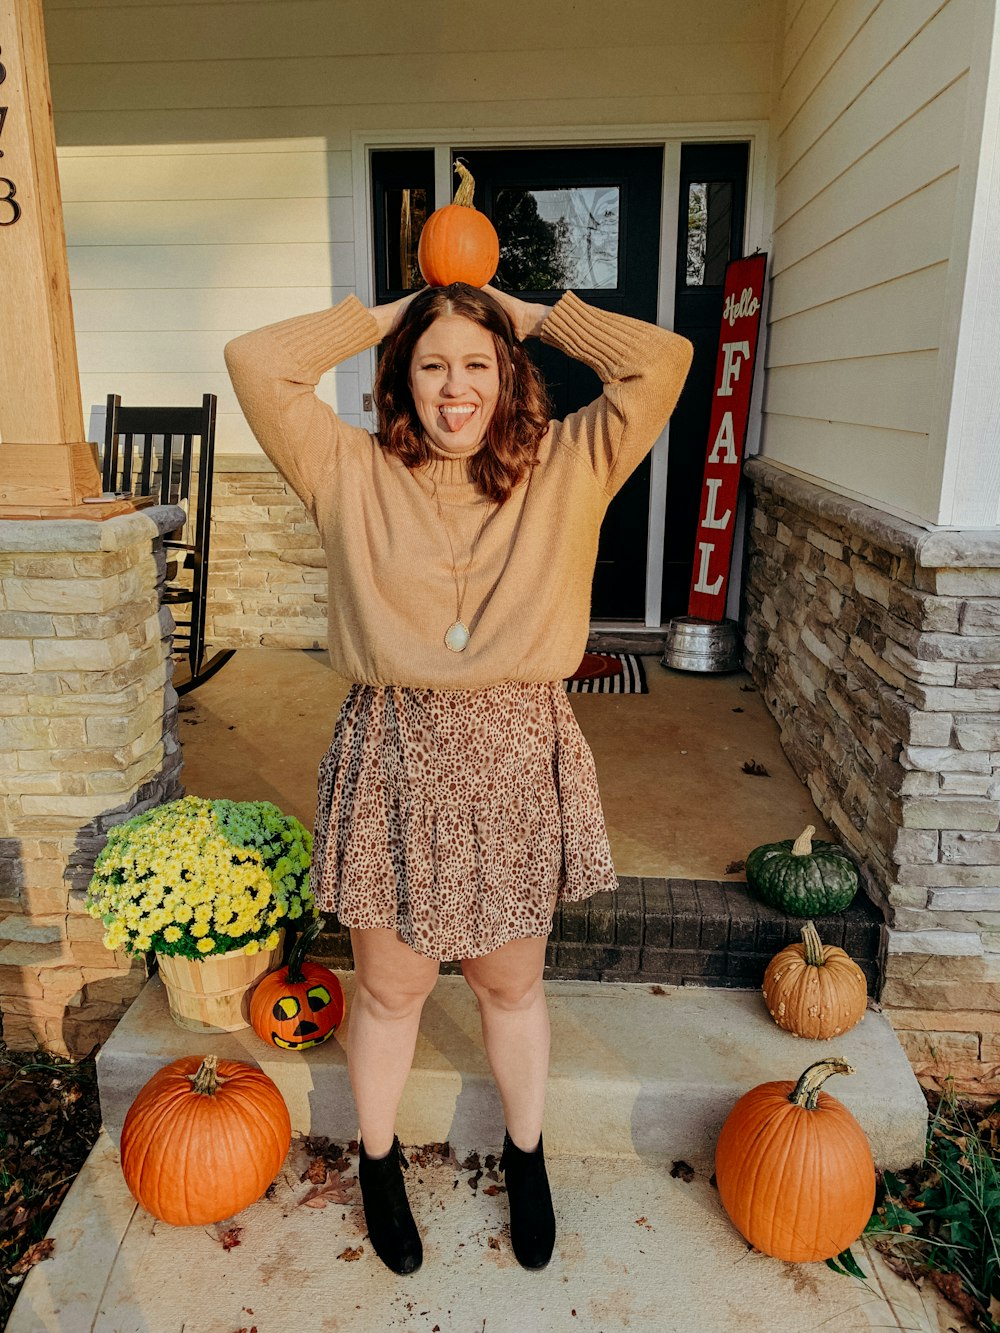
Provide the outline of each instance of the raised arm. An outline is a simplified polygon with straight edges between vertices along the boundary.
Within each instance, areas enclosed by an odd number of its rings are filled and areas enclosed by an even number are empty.
[[[378,342],[385,335],[379,318],[351,295],[330,309],[276,323],[233,339],[225,347],[225,360],[241,407],[262,449],[315,518],[315,493],[318,482],[328,469],[344,434],[356,428],[344,426],[331,407],[317,397],[315,390],[320,377],[335,365]]]
[[[556,424],[557,447],[573,448],[587,456],[600,485],[610,497],[618,491],[655,442],[675,406],[691,365],[693,346],[686,338],[652,324],[591,306],[569,291],[552,307],[527,303],[490,289],[505,307],[521,338],[534,335],[590,366],[602,380],[604,390],[598,399]]]

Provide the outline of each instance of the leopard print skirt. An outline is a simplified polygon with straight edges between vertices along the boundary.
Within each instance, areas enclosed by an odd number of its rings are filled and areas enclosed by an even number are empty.
[[[415,952],[443,961],[483,956],[515,938],[549,935],[551,897],[574,900],[617,888],[592,754],[574,716],[562,682],[533,683],[510,681],[478,690],[438,690],[353,684],[343,704],[329,749],[320,766],[311,884],[321,910],[335,912],[344,926],[393,928]]]

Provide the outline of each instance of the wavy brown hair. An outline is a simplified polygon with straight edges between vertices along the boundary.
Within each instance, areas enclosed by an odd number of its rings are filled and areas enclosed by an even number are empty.
[[[406,308],[397,326],[385,338],[374,385],[374,400],[379,413],[381,446],[399,457],[407,468],[417,468],[437,456],[426,441],[409,386],[411,361],[417,341],[438,317],[459,314],[485,329],[493,336],[499,372],[499,395],[482,444],[469,461],[470,476],[481,493],[501,504],[536,463],[538,447],[548,427],[550,406],[544,382],[519,341],[505,311],[494,299],[479,289],[461,282],[447,286],[423,288]]]

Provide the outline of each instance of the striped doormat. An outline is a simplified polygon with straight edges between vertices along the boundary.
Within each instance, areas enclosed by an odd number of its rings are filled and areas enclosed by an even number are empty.
[[[627,693],[648,693],[645,671],[640,658],[634,654],[614,653],[596,654],[586,653],[576,673],[564,682],[567,692],[620,694]]]

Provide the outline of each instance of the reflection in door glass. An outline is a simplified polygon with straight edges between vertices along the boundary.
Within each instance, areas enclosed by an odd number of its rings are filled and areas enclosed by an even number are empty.
[[[408,291],[423,287],[425,283],[417,263],[417,250],[419,237],[427,215],[427,191],[422,188],[387,188],[384,194],[387,280],[389,288],[396,291]]]
[[[493,219],[500,239],[501,259],[496,282],[505,289],[527,291],[562,290],[568,288],[599,289],[617,288],[619,279],[619,236],[620,186],[584,186],[554,189],[503,188],[497,191]]]
[[[729,251],[733,194],[732,182],[727,181],[693,182],[689,184],[688,200],[686,286],[721,286],[724,281],[725,268],[729,258]]]

